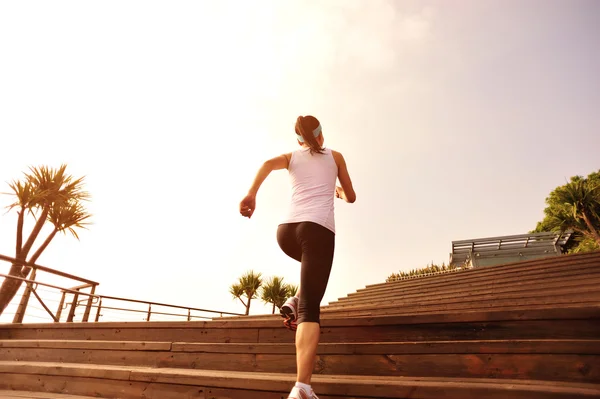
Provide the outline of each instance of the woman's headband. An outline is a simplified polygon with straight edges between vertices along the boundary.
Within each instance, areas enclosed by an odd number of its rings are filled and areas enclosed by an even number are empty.
[[[315,138],[318,137],[321,132],[322,129],[320,123],[319,126],[315,129],[313,130],[313,134]],[[297,139],[302,143],[304,143],[304,139],[301,135],[297,134]]]

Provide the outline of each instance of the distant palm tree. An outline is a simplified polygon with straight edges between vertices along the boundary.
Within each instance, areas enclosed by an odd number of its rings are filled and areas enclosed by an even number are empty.
[[[275,276],[269,279],[262,287],[261,294],[261,298],[263,302],[272,304],[272,313],[274,314],[276,308],[281,308],[285,302],[288,297],[289,293],[289,289],[287,285],[283,283],[283,278]]]
[[[10,268],[9,275],[21,278],[27,278],[32,268],[22,265],[26,262],[34,263],[48,246],[58,231],[69,231],[78,239],[75,229],[86,226],[86,221],[90,216],[81,203],[89,199],[89,194],[83,190],[83,177],[77,179],[70,175],[66,174],[66,164],[56,169],[43,166],[30,168],[30,173],[25,173],[25,179],[8,184],[17,200],[9,206],[9,210],[16,209],[18,215],[16,237],[15,263]],[[6,278],[0,288],[0,315],[4,311],[22,284],[21,280]],[[54,229],[29,259],[27,258],[47,220],[54,224]],[[36,221],[26,241],[23,242],[24,225],[26,213],[33,215]]]
[[[232,296],[240,300],[246,309],[245,315],[249,315],[251,300],[256,298],[262,283],[261,273],[255,273],[252,269],[238,278],[238,281],[230,286],[229,291]],[[246,302],[241,298],[246,295]]]

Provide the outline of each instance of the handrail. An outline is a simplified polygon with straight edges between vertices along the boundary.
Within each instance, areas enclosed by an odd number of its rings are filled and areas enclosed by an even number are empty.
[[[13,279],[20,280],[26,283],[30,283],[38,285],[42,285],[48,287],[57,289],[62,291],[74,294],[83,295],[94,297],[102,297],[99,295],[93,294],[89,294],[87,293],[61,287],[60,287],[50,284],[18,277],[4,274],[0,273],[0,277],[9,278]]]
[[[188,307],[177,305],[173,305],[155,302],[138,300],[111,296],[107,296],[91,293],[82,292],[77,289],[82,287],[75,287],[76,289],[72,289],[60,287],[55,285],[13,276],[0,273],[0,277],[9,278],[22,281],[28,283],[40,285],[60,290],[63,294],[68,293],[75,295],[77,297],[81,295],[90,298],[101,300],[113,300],[143,304],[148,305],[151,309],[151,306],[158,306],[169,307],[179,309],[184,309],[188,311],[188,315],[181,315],[171,314],[178,316],[192,318],[203,318],[200,316],[190,316],[189,311],[197,311],[211,313],[216,313],[222,316],[223,314],[235,316],[243,316],[243,314],[237,313],[213,310],[198,308]],[[152,314],[161,314],[158,312],[154,312],[150,310],[142,312],[148,312]],[[125,309],[121,308],[120,310],[127,311],[138,311],[134,309]],[[91,307],[101,308],[99,306],[90,306]]]
[[[15,264],[29,267],[67,278],[82,282],[87,284],[96,285],[100,284],[97,282],[63,272],[47,267],[35,264],[30,262],[17,260],[17,259],[0,254],[0,260],[6,261]]]
[[[176,305],[172,305],[155,302],[146,301],[130,299],[117,297],[107,296],[101,295],[100,297],[103,299],[107,299],[124,301],[144,304],[151,305],[161,306],[174,308],[207,312],[223,314],[234,315],[243,315],[237,313],[225,312],[196,308],[189,307]]]

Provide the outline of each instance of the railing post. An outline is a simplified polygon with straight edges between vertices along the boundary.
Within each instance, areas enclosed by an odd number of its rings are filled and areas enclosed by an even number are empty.
[[[97,311],[95,319],[95,322],[98,322],[100,317],[100,314],[102,306],[102,298],[100,298],[99,301],[98,308],[97,306]]]
[[[75,312],[76,306],[77,308],[79,294],[77,293],[78,294],[74,294],[69,313],[67,320],[67,322],[73,322],[74,316],[75,316]]]
[[[187,321],[191,321],[191,309],[188,309],[188,312]]]
[[[146,321],[150,321],[151,313],[151,304],[149,304],[148,313],[147,312],[147,317]]]
[[[88,300],[85,311],[83,317],[82,322],[88,322],[93,300],[93,294],[96,294],[95,293],[96,285],[92,285],[90,293],[91,294],[88,298]]]
[[[60,319],[66,296],[66,292],[64,291],[62,291],[62,293],[61,300],[60,300],[56,314],[57,323],[58,322],[60,322]]]
[[[25,315],[28,303],[31,293],[31,287],[29,283],[26,283],[25,289],[19,304],[12,323],[22,323]],[[36,276],[36,269],[33,269],[32,274],[29,280],[35,280]]]

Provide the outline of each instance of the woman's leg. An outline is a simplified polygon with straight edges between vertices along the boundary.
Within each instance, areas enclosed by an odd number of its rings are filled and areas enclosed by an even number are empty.
[[[280,247],[285,254],[301,263],[302,253],[302,249],[298,241],[296,232],[298,223],[280,224],[277,231],[277,240]],[[293,330],[295,329],[295,323],[297,320],[299,289],[298,292],[294,297],[288,298],[281,308],[280,310],[281,316],[285,318],[284,324],[288,329]]]
[[[330,274],[333,260],[335,241],[335,236],[333,232],[315,223],[305,222],[298,225],[298,238],[302,249],[301,268],[301,283],[302,290],[299,295],[298,326],[296,334],[297,369],[299,382],[309,385],[312,376],[320,334],[320,304],[326,289]]]

